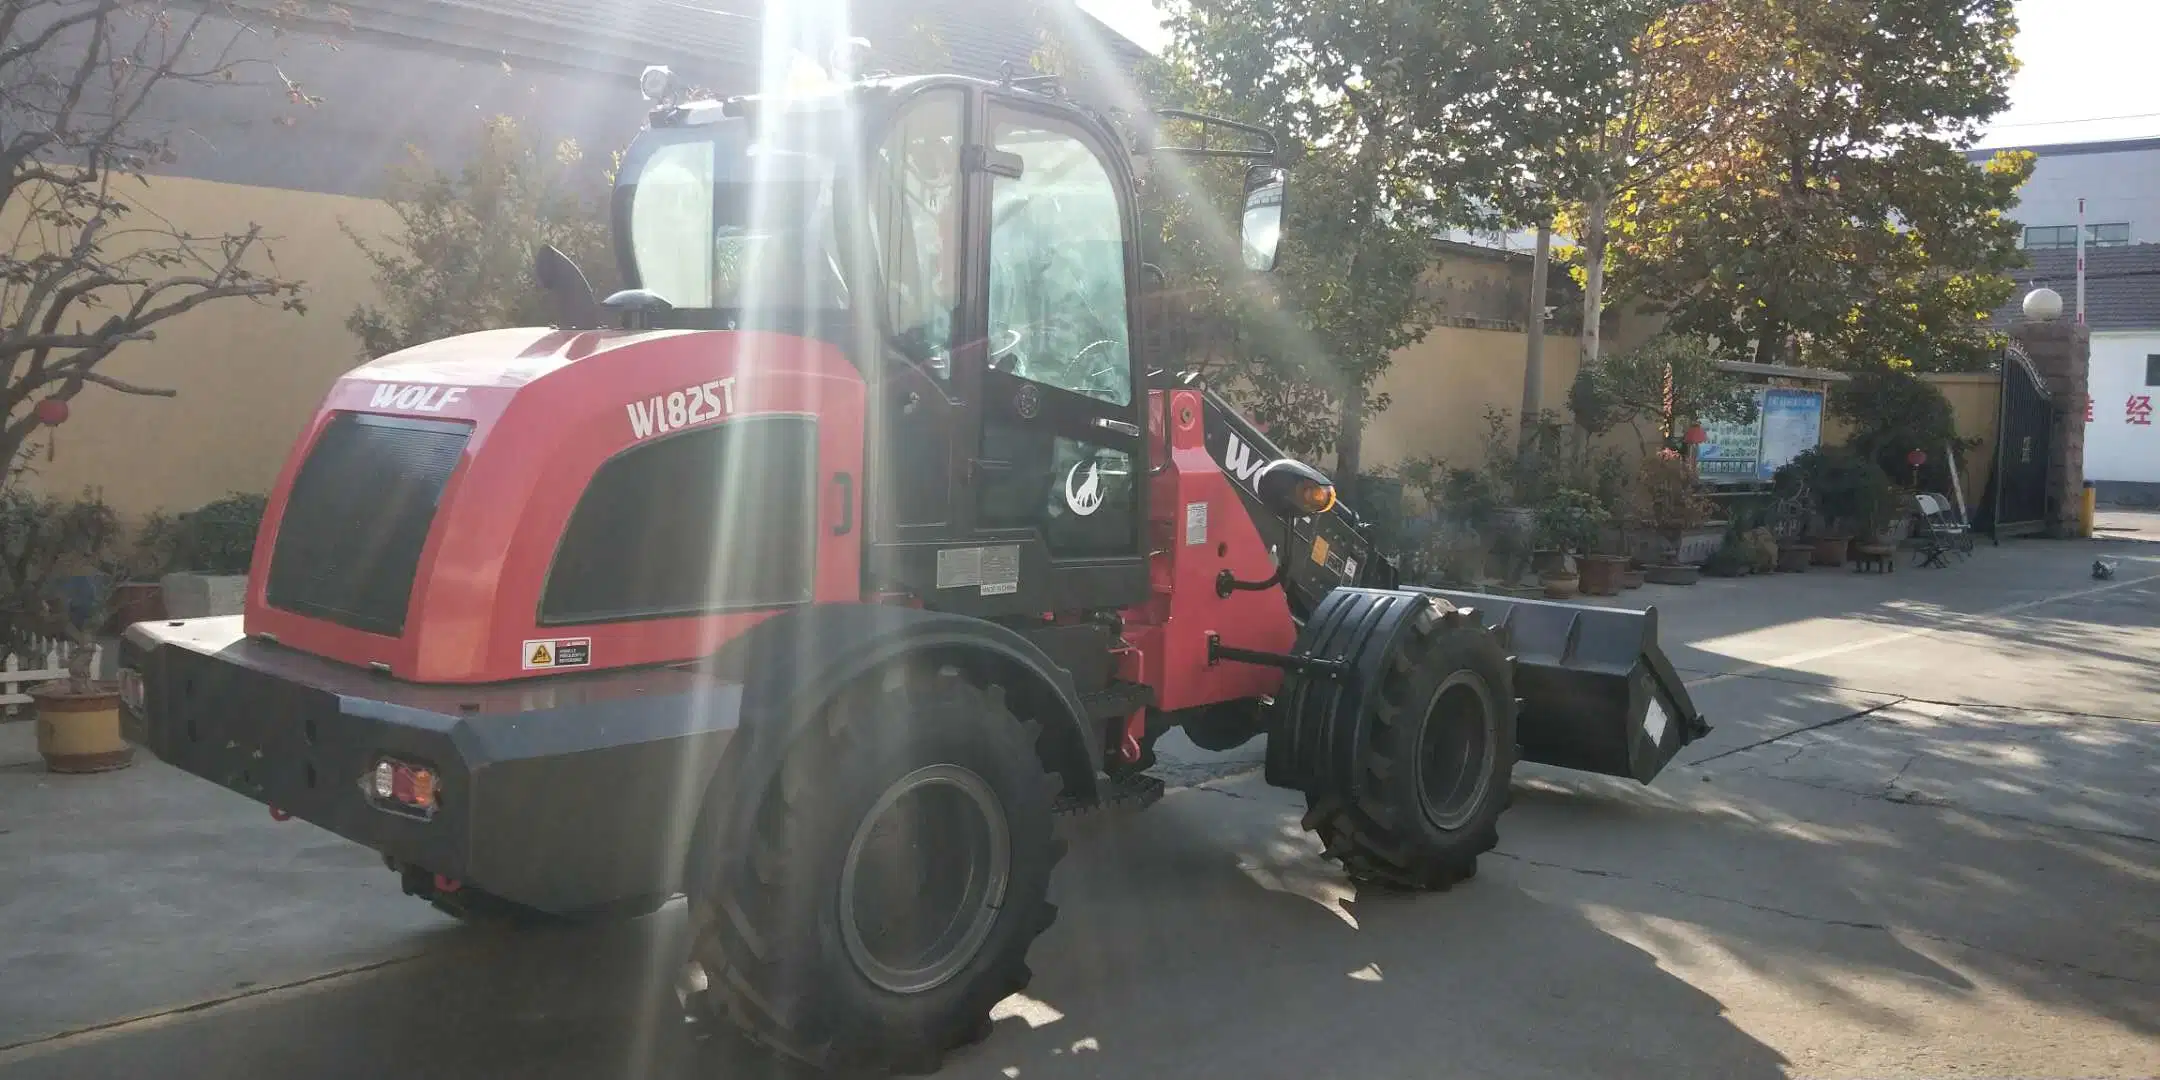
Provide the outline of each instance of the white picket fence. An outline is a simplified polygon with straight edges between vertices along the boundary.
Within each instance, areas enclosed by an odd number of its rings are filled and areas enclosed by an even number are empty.
[[[57,639],[34,639],[28,657],[10,653],[0,665],[0,705],[4,705],[5,716],[17,716],[23,706],[33,701],[25,691],[39,683],[66,677],[67,642]],[[96,671],[101,660],[102,647],[94,647],[92,671]]]

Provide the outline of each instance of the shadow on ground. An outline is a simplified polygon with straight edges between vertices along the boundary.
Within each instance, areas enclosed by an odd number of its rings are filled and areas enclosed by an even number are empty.
[[[1492,872],[1445,895],[1353,897],[1298,826],[1293,804],[1204,790],[1177,793],[1144,816],[1080,824],[1057,886],[1063,916],[1031,956],[1038,975],[1027,996],[1006,1002],[990,1039],[949,1059],[944,1075],[989,1077],[1333,1075],[1427,1077],[1436,1069],[1518,1077],[1624,1076],[1756,1078],[1783,1075],[1781,1058],[1731,1025],[1715,1002],[1564,904],[1540,902]],[[377,1077],[751,1077],[799,1075],[723,1032],[701,1037],[681,1023],[661,957],[673,955],[683,923],[679,904],[629,926],[518,938],[473,929],[428,956],[367,973],[20,1052],[0,1073],[10,1079],[94,1075]]]

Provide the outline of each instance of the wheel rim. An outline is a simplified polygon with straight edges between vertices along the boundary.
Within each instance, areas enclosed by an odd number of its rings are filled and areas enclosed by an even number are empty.
[[[942,764],[916,769],[889,787],[863,817],[848,848],[839,883],[839,919],[846,950],[859,971],[876,986],[897,993],[921,993],[943,984],[964,969],[981,950],[1000,914],[1010,875],[1010,827],[998,796],[980,776],[960,765]]]
[[[1458,829],[1469,821],[1483,801],[1491,782],[1492,763],[1496,748],[1488,690],[1481,679],[1466,670],[1449,675],[1435,695],[1420,736],[1418,785],[1422,811],[1433,825],[1444,830]]]

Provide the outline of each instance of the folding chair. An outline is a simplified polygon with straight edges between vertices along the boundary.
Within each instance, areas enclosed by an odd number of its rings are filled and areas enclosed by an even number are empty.
[[[1920,518],[1920,531],[1916,539],[1916,552],[1921,566],[1946,567],[1945,557],[1952,553],[1968,558],[1973,548],[1973,540],[1969,529],[1940,495],[1921,493],[1915,496],[1916,509]]]

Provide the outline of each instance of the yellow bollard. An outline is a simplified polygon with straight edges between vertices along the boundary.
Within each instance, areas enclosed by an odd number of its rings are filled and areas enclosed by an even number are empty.
[[[2089,481],[2083,485],[2080,510],[2080,536],[2084,538],[2092,538],[2095,533],[2096,503],[2096,487]]]

